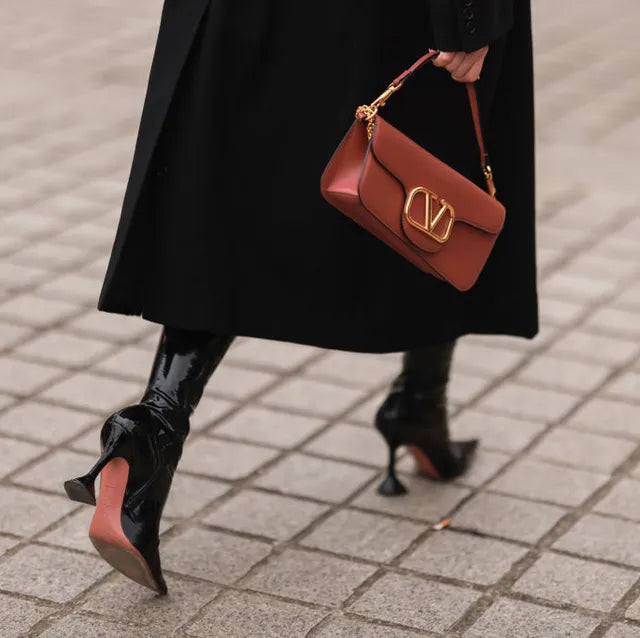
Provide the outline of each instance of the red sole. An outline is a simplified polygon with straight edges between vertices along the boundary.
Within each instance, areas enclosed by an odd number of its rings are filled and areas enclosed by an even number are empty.
[[[122,528],[121,514],[129,471],[129,464],[124,458],[117,458],[110,461],[103,469],[100,476],[100,488],[95,512],[90,525],[89,536],[94,546],[103,559],[118,571],[134,581],[159,593],[165,593],[156,581],[146,561],[142,555],[127,538]]]
[[[414,458],[419,472],[435,480],[442,480],[438,472],[435,468],[427,455],[420,448],[410,445],[406,446]]]

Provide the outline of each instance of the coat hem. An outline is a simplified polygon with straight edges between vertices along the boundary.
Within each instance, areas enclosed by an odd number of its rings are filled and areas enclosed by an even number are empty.
[[[328,334],[320,339],[305,333],[294,333],[289,330],[259,330],[246,327],[237,329],[222,325],[213,325],[209,322],[180,321],[148,311],[122,307],[118,308],[100,304],[98,311],[131,316],[138,316],[147,321],[160,325],[165,325],[186,330],[210,332],[216,334],[284,342],[310,346],[326,349],[360,353],[381,354],[406,351],[424,346],[451,341],[468,335],[509,336],[532,340],[539,332],[538,323],[522,328],[515,328],[504,325],[500,326],[455,326],[448,334],[440,333],[437,339],[417,339],[405,334],[401,339],[394,333],[388,340],[352,339]]]

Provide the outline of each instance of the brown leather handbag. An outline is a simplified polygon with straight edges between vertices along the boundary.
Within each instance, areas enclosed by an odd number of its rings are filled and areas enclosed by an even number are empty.
[[[423,271],[448,282],[461,291],[471,289],[481,272],[505,221],[505,207],[496,199],[492,173],[483,141],[477,98],[474,85],[466,84],[480,153],[481,164],[487,183],[487,192],[432,155],[383,119],[377,112],[416,70],[439,55],[439,51],[430,51],[394,80],[372,104],[357,108],[356,118],[326,168],[321,178],[321,192],[329,203],[389,246]]]

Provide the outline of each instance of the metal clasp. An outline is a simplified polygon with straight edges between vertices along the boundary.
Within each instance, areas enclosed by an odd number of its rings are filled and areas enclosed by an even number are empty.
[[[390,84],[385,91],[381,94],[369,105],[361,105],[356,111],[356,117],[367,120],[367,135],[370,140],[372,136],[375,118],[379,108],[383,107],[391,96],[402,86],[402,81],[396,85]]]
[[[483,170],[487,185],[487,188],[490,195],[495,198],[497,191],[494,181],[493,173],[491,168],[488,164]]]
[[[402,83],[397,84],[399,85],[390,84],[381,95],[377,98],[371,103],[371,107],[376,109],[384,106],[389,98],[402,86]]]

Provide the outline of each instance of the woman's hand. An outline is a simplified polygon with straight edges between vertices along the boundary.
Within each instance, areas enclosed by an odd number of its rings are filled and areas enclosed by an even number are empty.
[[[433,63],[435,66],[442,67],[449,71],[453,79],[460,82],[473,82],[479,79],[485,58],[488,52],[488,46],[484,47],[471,53],[461,52],[442,52],[434,59]]]

